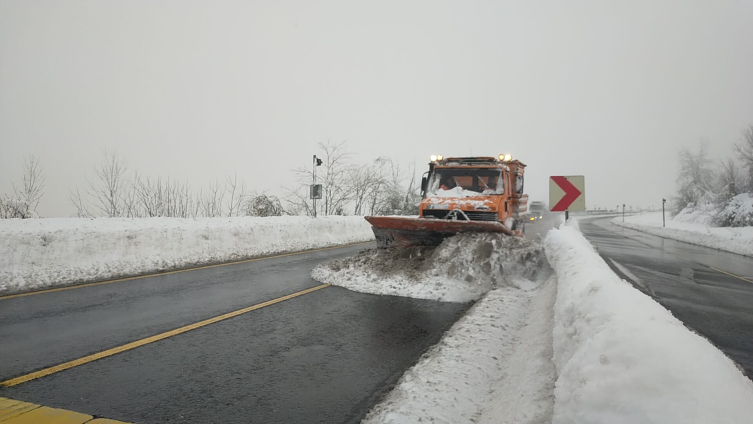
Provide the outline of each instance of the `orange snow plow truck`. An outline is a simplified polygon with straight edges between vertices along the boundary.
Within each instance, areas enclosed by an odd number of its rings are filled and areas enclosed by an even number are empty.
[[[460,233],[471,232],[487,232],[523,236],[528,196],[523,194],[525,165],[506,154],[495,157],[459,157],[445,158],[440,155],[432,155],[429,169],[422,179],[422,200],[420,204],[418,217],[389,216],[369,216],[365,218],[371,225],[379,248],[440,244],[444,238]]]

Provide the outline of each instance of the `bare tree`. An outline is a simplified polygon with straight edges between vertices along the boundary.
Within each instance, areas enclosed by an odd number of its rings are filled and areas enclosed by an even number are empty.
[[[13,189],[15,193],[16,201],[25,205],[25,210],[22,215],[26,218],[36,215],[36,210],[43,193],[42,191],[44,187],[45,179],[42,173],[41,166],[38,158],[32,155],[24,159],[23,168],[22,186],[18,188],[13,184]]]
[[[36,210],[43,193],[45,180],[39,160],[36,156],[32,155],[24,160],[22,167],[22,184],[19,186],[12,182],[13,196],[3,195],[0,199],[0,218],[20,218],[25,219],[37,216]]]
[[[324,200],[317,205],[318,212],[324,215],[344,214],[346,207],[351,199],[351,185],[349,179],[352,174],[351,154],[347,150],[345,141],[336,144],[329,142],[319,144],[320,149],[324,152],[321,156],[323,163],[321,168],[317,170],[317,183],[322,183]],[[286,199],[290,210],[309,215],[313,215],[313,207],[308,197],[308,187],[312,180],[312,170],[304,168],[299,168],[293,171],[298,175],[299,185],[297,189],[283,188],[287,192]]]
[[[392,163],[389,158],[381,157],[376,159],[368,166],[355,166],[351,168],[351,173],[348,178],[350,186],[349,187],[355,215],[362,215],[368,213],[369,209],[373,213],[377,201],[383,193],[385,188],[389,183],[387,165]]]
[[[231,217],[240,215],[243,203],[247,195],[245,183],[244,181],[238,182],[237,174],[235,174],[231,177],[226,177],[226,191],[229,195],[227,206],[228,216]]]
[[[741,191],[746,191],[753,194],[753,124],[752,124],[743,131],[743,137],[740,143],[733,146],[739,158],[747,172],[747,174],[745,178],[744,187],[740,187]]]
[[[77,210],[77,216],[92,216],[96,214],[111,217],[125,216],[124,211],[124,198],[128,197],[125,192],[129,187],[126,183],[124,178],[127,168],[124,160],[118,156],[116,151],[109,152],[105,150],[103,163],[95,168],[95,174],[93,179],[86,178],[87,184],[85,189],[88,199],[83,198],[78,188],[69,196],[69,200]]]
[[[677,181],[678,187],[675,205],[675,213],[679,213],[682,209],[691,204],[696,206],[702,203],[708,203],[712,201],[713,197],[712,193],[713,189],[714,175],[708,160],[708,144],[701,143],[696,154],[685,148],[679,151],[679,162],[680,167]]]
[[[740,194],[740,190],[744,188],[745,182],[734,159],[731,158],[721,162],[721,171],[718,177],[717,186],[715,190],[716,196],[716,202],[717,206],[721,206],[727,202],[733,197]]]
[[[200,204],[199,215],[207,217],[222,217],[223,201],[225,193],[224,187],[223,189],[217,180],[210,182],[208,190],[206,192],[200,191],[196,202]]]

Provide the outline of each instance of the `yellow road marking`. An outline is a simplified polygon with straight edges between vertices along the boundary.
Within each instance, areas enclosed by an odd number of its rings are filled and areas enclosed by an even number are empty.
[[[55,424],[127,424],[120,421],[98,418],[88,415],[66,410],[47,407],[25,402],[17,401],[12,399],[0,398],[0,421],[4,424],[34,424],[38,423]]]
[[[34,409],[40,407],[30,403],[17,401],[10,399],[0,398],[0,422],[4,422],[10,419],[28,412]]]
[[[0,296],[0,300],[9,299],[28,296],[68,290],[127,281],[186,272],[212,268],[239,264],[263,260],[299,255],[328,250],[353,246],[361,244],[371,243],[371,240],[366,242],[360,242],[303,251],[256,258],[217,264],[183,269],[130,277],[90,283],[81,284],[22,293]]]
[[[88,363],[149,344],[177,335],[253,311],[268,306],[278,303],[322,289],[330,286],[328,283],[317,286],[241,309],[162,333],[77,359],[31,373],[0,382],[0,387],[10,387]]]
[[[716,271],[727,275],[753,284],[753,280],[748,279],[744,277],[739,276],[732,273],[727,272],[710,266],[707,266],[711,269]]]

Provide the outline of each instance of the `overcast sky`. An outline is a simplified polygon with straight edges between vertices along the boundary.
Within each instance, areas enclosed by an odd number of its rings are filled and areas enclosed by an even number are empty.
[[[550,2],[286,1],[0,1],[0,193],[10,192],[10,180],[20,181],[22,158],[35,153],[41,160],[48,181],[39,211],[44,216],[68,216],[75,212],[67,200],[69,191],[91,174],[104,149],[116,149],[139,173],[187,180],[196,188],[235,171],[256,191],[273,190],[293,181],[292,168],[309,165],[318,142],[346,140],[360,162],[386,155],[424,169],[430,155],[495,155],[508,152],[528,165],[526,189],[534,200],[547,200],[549,175],[586,175],[587,207],[627,205],[659,206],[661,197],[673,194],[678,149],[707,140],[712,146],[713,161],[728,156],[742,129],[753,122],[753,1],[554,1]]]

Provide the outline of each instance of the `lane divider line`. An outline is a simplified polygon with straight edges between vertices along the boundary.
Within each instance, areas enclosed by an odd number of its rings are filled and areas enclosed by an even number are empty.
[[[667,251],[662,248],[654,246],[621,234],[619,235],[649,247],[657,249],[668,254],[676,256],[686,261],[697,264],[726,275],[751,283],[753,283],[753,280],[719,269],[685,257],[682,255],[672,252]],[[694,244],[672,239],[666,238],[665,239],[694,246],[698,246],[710,249],[712,249],[727,253],[733,253],[719,249],[709,248],[705,246],[695,245]],[[624,227],[617,225],[620,228],[625,229],[660,238],[664,238],[663,237],[631,228],[629,227]],[[599,227],[615,234],[617,233],[609,230],[603,227]],[[590,224],[595,226],[597,224]]]
[[[328,284],[322,284],[317,286],[264,302],[201,321],[126,344],[44,369],[0,382],[0,387],[11,387],[56,373],[130,350],[152,343],[225,320],[259,309],[319,290],[331,286]]]
[[[753,284],[753,280],[731,273],[722,270],[709,266],[707,267],[713,270],[727,275]]]
[[[48,293],[75,289],[95,286],[127,281],[167,275],[212,268],[239,264],[278,258],[298,255],[354,246],[374,242],[372,241],[366,241],[315,249],[255,258],[217,264],[188,268],[177,270],[122,278],[90,283],[78,284],[29,292],[0,296],[0,300],[10,299]]]

